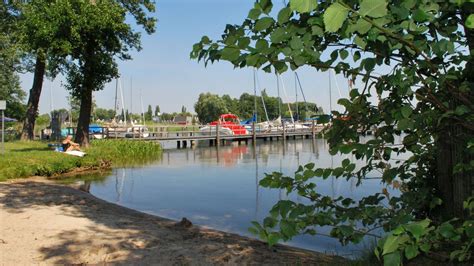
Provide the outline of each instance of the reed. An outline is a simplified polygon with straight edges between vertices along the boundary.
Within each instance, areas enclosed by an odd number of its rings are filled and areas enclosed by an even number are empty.
[[[71,156],[66,154],[52,151],[48,146],[46,142],[10,142],[6,143],[6,153],[0,156],[0,181],[15,178],[20,178],[32,176],[56,176],[73,171],[79,168],[88,168],[93,169],[136,165],[149,163],[160,158],[161,154],[161,148],[159,144],[154,142],[119,140],[98,140],[92,142],[91,147],[84,151],[88,154],[83,158]]]

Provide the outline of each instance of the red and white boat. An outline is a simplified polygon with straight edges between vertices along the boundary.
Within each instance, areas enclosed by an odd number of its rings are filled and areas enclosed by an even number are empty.
[[[216,135],[217,125],[219,126],[219,135],[245,135],[249,133],[245,127],[241,125],[238,116],[231,114],[222,114],[218,120],[212,122],[205,126],[200,129],[201,134],[206,135]]]

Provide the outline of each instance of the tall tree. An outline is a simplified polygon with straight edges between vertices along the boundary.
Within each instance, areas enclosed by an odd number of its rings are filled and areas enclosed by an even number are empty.
[[[38,106],[43,84],[43,79],[48,69],[52,78],[64,67],[66,57],[71,53],[71,48],[78,37],[75,33],[74,22],[70,1],[34,0],[36,1],[27,1],[16,6],[19,14],[20,24],[19,34],[21,35],[20,41],[25,52],[34,58],[33,84],[30,90],[28,99],[26,117],[23,124],[22,139],[33,139],[35,122],[38,112]]]
[[[156,104],[155,109],[154,115],[157,117],[160,115],[160,108],[158,104],[157,106]]]
[[[16,72],[20,66],[20,59],[19,48],[17,44],[18,38],[18,20],[16,16],[10,12],[12,11],[7,4],[0,5],[0,100],[6,100],[7,104],[6,116],[7,116],[22,120],[24,118],[25,110],[24,100],[25,94],[20,86],[19,78]]]
[[[206,62],[229,61],[237,67],[255,67],[280,73],[306,65],[322,71],[333,70],[359,82],[360,87],[351,90],[349,99],[339,99],[339,103],[346,108],[344,113],[333,111],[333,126],[328,133],[331,153],[352,154],[366,164],[359,168],[347,158],[338,168],[318,169],[311,163],[300,167],[293,178],[278,173],[268,175],[260,182],[262,186],[296,191],[312,203],[307,205],[287,200],[277,203],[262,224],[251,229],[272,244],[281,239],[287,240],[299,233],[315,234],[315,225],[333,226],[330,236],[337,237],[343,243],[361,241],[363,235],[381,227],[389,234],[379,242],[376,254],[388,265],[396,265],[421,253],[442,256],[447,251],[452,251],[446,259],[466,260],[470,258],[474,241],[473,224],[474,192],[474,56],[474,1],[428,1],[348,0],[336,1],[290,0],[288,5],[279,10],[275,18],[270,15],[273,7],[272,0],[258,0],[241,25],[227,25],[221,39],[214,42],[205,36],[193,48],[192,57]],[[402,187],[401,196],[393,195],[386,191],[363,198],[357,202],[350,198],[331,198],[318,192],[314,178],[342,177],[348,179],[355,178],[360,185],[370,171],[381,171],[383,185]],[[370,130],[377,126],[373,140],[362,142],[358,133]],[[403,162],[393,157],[405,153],[409,159]],[[369,100],[375,94],[379,100],[376,104]],[[341,115],[351,119],[338,119]]]
[[[201,123],[208,123],[215,120],[219,118],[220,115],[228,112],[224,101],[217,95],[209,93],[201,93],[197,101],[194,106],[196,112]]]
[[[126,20],[126,15],[130,14],[145,30],[149,34],[154,32],[156,19],[148,16],[147,12],[153,12],[155,7],[151,0],[129,1],[113,1],[95,1],[91,2],[75,1],[73,7],[73,11],[78,17],[79,25],[77,32],[81,43],[73,48],[72,57],[73,61],[68,67],[68,87],[73,95],[81,99],[81,105],[76,137],[76,141],[85,147],[89,145],[89,128],[92,104],[92,92],[103,89],[106,83],[119,76],[116,59],[127,60],[132,59],[128,53],[130,49],[140,50],[140,33],[133,30]]]
[[[151,121],[153,117],[153,113],[152,106],[150,105],[148,105],[148,108],[146,113],[145,114],[145,120],[150,121]]]

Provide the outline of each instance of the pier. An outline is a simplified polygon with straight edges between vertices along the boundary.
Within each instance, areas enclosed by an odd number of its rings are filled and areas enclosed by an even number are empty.
[[[266,130],[253,123],[252,129],[248,134],[236,135],[223,135],[219,126],[217,126],[208,131],[200,131],[198,126],[184,126],[178,131],[176,126],[147,126],[148,130],[144,132],[139,128],[130,127],[131,131],[126,138],[130,140],[141,141],[176,141],[177,148],[184,148],[193,146],[198,141],[209,141],[209,145],[214,146],[224,145],[227,142],[242,142],[246,144],[259,140],[268,141],[284,141],[290,139],[316,138],[323,130],[324,126],[313,123],[310,127],[298,128],[293,125],[282,126],[279,130]],[[119,128],[109,127],[101,127],[100,132],[93,134],[96,138],[104,138],[113,139],[120,138]]]

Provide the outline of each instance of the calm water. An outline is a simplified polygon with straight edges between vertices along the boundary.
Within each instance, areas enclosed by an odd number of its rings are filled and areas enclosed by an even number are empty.
[[[288,196],[282,191],[262,188],[257,185],[259,180],[266,174],[277,170],[292,176],[298,165],[313,162],[319,167],[328,167],[340,165],[341,161],[346,158],[356,161],[349,156],[331,156],[328,152],[328,147],[324,140],[293,140],[285,142],[262,142],[257,144],[255,148],[251,145],[245,146],[231,145],[218,148],[202,145],[194,149],[165,149],[161,160],[151,165],[137,168],[114,169],[111,175],[104,180],[92,184],[90,190],[93,195],[111,202],[134,209],[156,215],[177,220],[186,217],[195,224],[244,235],[251,236],[247,230],[253,220],[262,221],[270,209],[278,200],[287,198],[304,203],[305,199],[292,195]],[[350,197],[358,199],[365,195],[382,191],[382,186],[379,180],[365,180],[360,188],[355,186],[355,182],[329,178],[325,180],[316,180],[320,194]],[[349,246],[341,247],[337,240],[322,236],[299,236],[286,244],[323,252],[334,253],[342,255],[351,255],[364,246]],[[329,233],[329,228],[320,228],[318,232]],[[164,147],[174,147],[175,143],[164,143]]]

